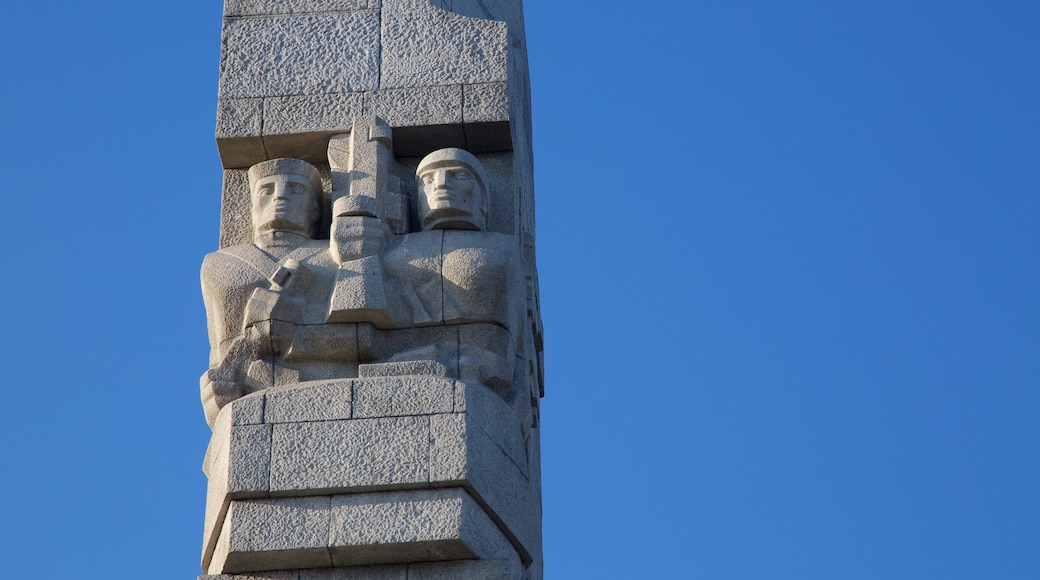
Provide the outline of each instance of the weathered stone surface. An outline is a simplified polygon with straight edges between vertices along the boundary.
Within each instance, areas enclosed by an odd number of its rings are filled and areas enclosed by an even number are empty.
[[[244,572],[283,569],[291,567],[329,567],[331,563],[328,547],[330,515],[330,498],[326,496],[298,498],[280,498],[233,501],[228,510],[221,536],[208,569],[210,573]]]
[[[279,423],[329,421],[350,419],[352,414],[352,382],[349,378],[301,383],[296,386],[271,389],[267,391],[264,418],[265,423]]]
[[[300,570],[300,580],[408,580],[408,564],[392,564],[390,565],[374,565],[352,566],[352,568],[338,568],[323,570]]]
[[[462,579],[499,580],[515,580],[524,577],[524,569],[518,558],[508,559],[489,559],[473,561],[464,561],[416,564],[409,566],[408,573],[408,580],[458,580]]]
[[[452,412],[454,393],[454,381],[450,379],[435,379],[431,377],[404,377],[370,378],[356,381],[354,388],[354,418],[409,416],[427,415]]]
[[[526,563],[532,560],[531,554],[538,550],[540,535],[540,511],[537,498],[528,480],[510,458],[466,416],[444,414],[431,417],[431,434],[433,441],[431,452],[431,482],[457,482],[472,490],[483,503],[490,507],[493,517],[502,523],[502,527]]]
[[[220,98],[241,98],[288,95],[338,93],[373,90],[378,87],[380,15],[374,11],[364,11],[292,16],[227,18],[224,27],[224,59],[220,76]]]
[[[301,570],[299,580],[408,580],[408,565],[386,565],[384,566],[367,566],[344,568]]]
[[[425,417],[396,417],[386,418],[275,425],[273,433],[271,489],[279,492],[305,490],[348,490],[374,486],[413,485],[429,481],[429,419]]]
[[[464,529],[464,512],[480,509],[458,488],[450,490],[432,490],[335,496],[333,506],[331,546],[335,565],[342,566],[436,560],[473,559],[476,555],[470,545],[475,529]]]
[[[268,157],[297,157],[314,163],[325,162],[326,147],[331,136],[338,133],[349,132],[354,118],[362,115],[364,106],[364,92],[312,94],[267,97],[264,102],[263,141]]]
[[[303,13],[364,10],[378,7],[378,0],[225,0],[224,16],[267,15],[298,14]]]
[[[248,571],[259,580],[404,580],[448,578],[540,579],[540,502],[535,397],[541,394],[541,344],[534,259],[529,97],[520,2],[513,0],[226,0],[217,135],[225,176],[220,258],[208,258],[203,274],[213,356],[201,382],[204,404],[215,433],[205,468],[210,477],[204,556],[210,572]],[[296,201],[269,202],[243,168],[276,157],[303,159],[317,166],[269,175],[291,193],[295,174],[308,173],[306,193]],[[428,202],[436,196],[452,200],[442,209]],[[443,209],[444,221],[424,219]]]
[[[380,87],[384,89],[393,88],[502,82],[508,81],[508,50],[507,27],[505,23],[467,18],[432,8],[427,0],[383,0],[382,61]]]
[[[246,167],[267,156],[262,137],[264,103],[262,98],[247,98],[243,99],[222,99],[218,100],[216,138],[222,162],[225,167]]]

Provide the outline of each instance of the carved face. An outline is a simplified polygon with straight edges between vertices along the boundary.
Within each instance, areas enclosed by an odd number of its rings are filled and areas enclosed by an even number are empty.
[[[309,235],[312,227],[317,218],[318,195],[305,177],[294,175],[273,175],[261,179],[255,182],[252,193],[252,215],[255,233],[271,231],[291,231]]]
[[[463,165],[448,165],[428,169],[418,174],[422,190],[419,196],[419,205],[422,230],[439,229],[484,230],[485,220],[482,209],[484,192],[476,176]]]

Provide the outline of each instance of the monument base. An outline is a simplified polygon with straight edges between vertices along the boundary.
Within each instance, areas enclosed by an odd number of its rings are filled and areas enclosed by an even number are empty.
[[[513,580],[525,577],[522,566],[517,562],[504,560],[464,560],[458,561],[396,565],[370,566],[345,568],[289,570],[240,574],[200,575],[197,580],[457,580],[461,579],[498,580]]]
[[[246,574],[226,578],[291,580],[348,579],[482,578],[524,579],[540,568],[540,500],[529,473],[532,468],[517,416],[503,399],[489,389],[443,377],[403,376],[328,380],[269,389],[229,403],[217,418],[204,469],[210,481],[202,568],[211,575]]]

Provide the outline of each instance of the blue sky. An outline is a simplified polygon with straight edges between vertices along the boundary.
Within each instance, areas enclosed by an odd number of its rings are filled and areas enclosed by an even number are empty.
[[[809,1],[643,2],[527,0],[526,17],[533,83],[539,256],[546,339],[547,396],[543,401],[544,534],[548,578],[874,579],[1032,579],[1040,577],[1040,277],[1037,270],[1040,230],[1040,3],[1020,1]],[[220,0],[59,2],[7,5],[0,43],[1,166],[10,195],[5,321],[0,546],[7,578],[191,579],[198,571],[205,483],[200,467],[208,435],[196,389],[208,352],[197,272],[203,256],[216,247],[221,173],[213,138],[220,39]]]

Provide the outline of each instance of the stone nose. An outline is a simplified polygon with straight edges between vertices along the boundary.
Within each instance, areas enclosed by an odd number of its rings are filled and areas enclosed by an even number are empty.
[[[434,185],[435,189],[443,189],[447,188],[448,180],[447,172],[443,171],[436,171],[434,174]]]

